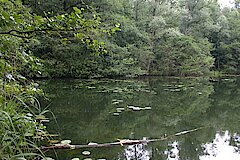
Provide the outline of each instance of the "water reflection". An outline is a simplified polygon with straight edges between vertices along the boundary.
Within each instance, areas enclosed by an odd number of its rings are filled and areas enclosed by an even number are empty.
[[[235,133],[232,136],[229,131],[224,131],[226,132],[217,132],[212,142],[203,144],[201,146],[202,151],[203,149],[203,154],[199,156],[199,160],[240,160],[240,138],[239,134]],[[169,149],[165,150],[164,153],[167,157],[166,160],[176,160],[185,159],[185,158],[180,156],[180,148],[183,147],[178,141],[174,141],[174,142],[168,144]]]
[[[174,141],[174,142],[167,145],[171,147],[171,149],[166,151],[165,150],[165,155],[167,155],[167,160],[180,160],[179,153],[180,152],[179,147],[179,143],[177,141]]]
[[[147,149],[145,144],[138,144],[136,145],[131,145],[125,148],[127,149],[124,149],[124,153],[123,154],[126,160],[150,160],[152,156],[152,151],[149,149]]]
[[[91,159],[103,158],[110,160],[133,160],[131,159],[146,160],[205,160],[240,159],[239,154],[240,137],[236,134],[229,134],[240,131],[239,119],[240,111],[239,107],[240,101],[240,79],[233,81],[229,81],[223,80],[216,83],[211,83],[207,80],[187,79],[151,79],[142,81],[98,81],[94,82],[76,81],[58,81],[54,80],[46,85],[46,90],[52,99],[50,108],[55,114],[59,127],[51,120],[48,127],[51,133],[59,132],[62,139],[71,139],[73,144],[87,144],[91,142],[103,143],[116,141],[116,138],[123,139],[140,139],[144,136],[152,138],[158,138],[166,134],[170,135],[184,130],[188,130],[202,126],[209,126],[206,129],[163,142],[156,143],[152,143],[146,146],[142,145],[130,146],[126,148],[122,147],[113,147],[109,149],[96,149],[91,151]],[[75,151],[60,152],[59,160],[67,160],[76,157],[81,158],[81,151]],[[216,135],[216,131],[227,131],[228,132],[218,132]],[[119,114],[114,116],[115,111]]]
[[[235,133],[232,136],[229,131],[224,131],[226,132],[217,132],[212,142],[206,143],[201,145],[201,149],[204,153],[197,158],[197,159],[202,160],[228,160],[226,159],[233,160],[240,160],[240,138],[239,134]],[[118,160],[145,160],[156,159],[152,157],[158,157],[157,160],[159,157],[159,153],[158,155],[154,155],[154,151],[153,153],[154,148],[148,146],[150,145],[142,144],[138,144],[136,145],[132,145],[125,148],[122,154],[118,155]],[[182,157],[180,153],[180,148],[181,148],[183,144],[175,140],[176,141],[170,142],[167,145],[168,149],[164,151],[163,155],[165,155],[163,159],[170,160],[177,160],[184,159],[187,157]]]
[[[240,159],[239,148],[240,147],[234,146],[239,144],[239,142],[240,138],[238,134],[235,133],[232,137],[228,130],[223,133],[216,133],[216,135],[213,141],[214,142],[203,144],[202,146],[204,150],[204,153],[205,155],[200,156],[200,160],[227,160],[225,159],[234,160],[238,160]],[[231,144],[231,141],[233,141],[233,144]]]

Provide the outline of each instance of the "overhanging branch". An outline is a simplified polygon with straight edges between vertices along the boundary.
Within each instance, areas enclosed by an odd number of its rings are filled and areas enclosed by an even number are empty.
[[[33,37],[33,35],[31,34],[42,32],[72,32],[77,30],[73,29],[52,29],[49,28],[45,29],[33,30],[21,31],[14,29],[4,32],[0,32],[0,35],[9,35],[21,38],[26,38],[28,39]]]

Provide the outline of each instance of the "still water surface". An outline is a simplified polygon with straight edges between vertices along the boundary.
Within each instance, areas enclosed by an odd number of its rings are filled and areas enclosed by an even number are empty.
[[[45,89],[51,99],[50,108],[54,113],[57,120],[57,125],[53,120],[49,125],[50,132],[55,133],[59,133],[61,139],[71,139],[72,144],[78,144],[99,143],[114,142],[118,139],[146,139],[159,138],[165,135],[171,135],[183,131],[201,127],[206,127],[191,133],[163,141],[147,144],[142,144],[127,146],[119,146],[104,148],[83,149],[71,150],[59,150],[55,156],[51,153],[49,153],[53,158],[63,160],[70,160],[77,157],[81,159],[90,158],[94,160],[100,159],[113,160],[221,160],[240,160],[240,78],[224,78],[214,82],[204,79],[184,79],[162,78],[149,78],[138,80],[95,80],[91,81],[71,80],[55,80],[42,82]],[[82,155],[82,152],[87,150],[92,153],[87,156]]]

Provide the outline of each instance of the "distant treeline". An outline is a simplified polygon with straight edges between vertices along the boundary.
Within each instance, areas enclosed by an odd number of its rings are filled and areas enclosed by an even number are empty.
[[[89,32],[87,39],[77,39],[70,33],[60,36],[53,34],[36,37],[38,43],[34,45],[31,49],[35,55],[45,60],[44,67],[43,76],[60,77],[83,77],[122,76],[155,75],[194,76],[211,75],[211,71],[216,71],[229,74],[240,74],[240,14],[239,1],[235,1],[235,8],[221,8],[216,0],[113,0],[55,0],[51,1],[39,0],[33,1],[23,0],[24,4],[32,9],[33,13],[43,16],[51,16],[69,13],[76,7],[82,9],[82,15],[84,19],[90,20],[94,20],[98,19],[100,23],[97,27],[108,30],[115,26],[115,33],[111,32],[104,34]],[[86,41],[92,43],[92,37],[102,43],[102,50],[94,51],[88,47]]]

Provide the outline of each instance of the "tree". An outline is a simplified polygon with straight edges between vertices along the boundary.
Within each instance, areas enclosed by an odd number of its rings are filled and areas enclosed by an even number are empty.
[[[223,14],[218,18],[218,24],[220,25],[220,29],[215,38],[215,42],[216,48],[213,52],[213,54],[216,58],[217,62],[216,63],[216,68],[226,73],[230,73],[237,74],[239,73],[239,39],[240,30],[239,21],[239,12],[234,8],[235,9],[224,8],[222,11]]]
[[[199,67],[191,63],[202,64],[209,63],[206,67],[204,72],[198,71],[199,75],[206,73],[212,69],[220,71],[233,72],[237,72],[238,58],[237,48],[238,38],[233,37],[239,33],[236,30],[239,17],[232,14],[239,9],[222,9],[216,0],[151,0],[106,0],[92,1],[56,0],[43,4],[43,0],[31,1],[25,0],[24,3],[33,8],[33,13],[49,18],[52,22],[44,22],[45,27],[51,34],[41,36],[38,31],[38,39],[39,45],[33,45],[32,49],[35,54],[46,60],[46,71],[48,75],[58,77],[67,76],[76,77],[129,76],[136,76],[146,74],[150,75],[153,74],[176,75],[180,75],[180,64],[186,60],[184,66]],[[187,51],[192,52],[192,46],[205,51],[204,56],[201,55],[203,51],[195,52],[200,55],[192,57],[192,53],[183,53],[181,46],[175,41],[183,39],[187,41],[190,45],[184,47]],[[72,12],[76,12],[76,7],[80,8],[80,18],[77,23],[66,26],[60,25],[69,23],[67,15]],[[71,25],[76,25],[85,24],[73,31],[67,31]],[[172,65],[178,68],[178,72],[167,73],[170,69]],[[58,28],[58,31],[52,32],[52,28]],[[214,67],[212,67],[212,59],[214,58]],[[197,75],[192,68],[192,74]],[[189,71],[186,75],[192,75]],[[190,57],[195,61],[191,62]],[[199,45],[194,43],[199,41]],[[60,19],[61,23],[56,22]],[[78,36],[79,40],[74,39]],[[62,19],[61,16],[67,16]],[[204,43],[207,47],[202,46]]]
[[[109,30],[101,29],[100,24],[100,20],[98,16],[93,14],[89,19],[84,18],[82,11],[85,9],[80,9],[76,7],[69,13],[52,15],[46,13],[44,17],[32,13],[30,9],[22,5],[21,0],[12,1],[2,0],[0,3],[0,19],[0,42],[1,40],[0,49],[0,88],[0,115],[1,119],[0,124],[0,139],[1,143],[0,158],[3,159],[23,159],[27,158],[32,159],[37,156],[44,157],[39,153],[32,153],[39,151],[38,142],[46,138],[47,134],[46,128],[41,119],[45,119],[44,115],[47,111],[42,110],[36,97],[43,93],[38,87],[38,85],[31,78],[41,75],[41,60],[33,56],[31,48],[42,43],[38,40],[39,36],[48,36],[52,38],[64,41],[66,37],[75,38],[76,39],[86,46],[86,49],[91,50],[94,54],[105,53],[105,50],[102,42],[100,42],[95,38],[96,34],[107,33],[111,33],[118,29],[118,27],[113,27]],[[37,136],[38,138],[33,138]]]
[[[28,78],[40,73],[41,62],[38,58],[34,57],[28,49],[28,44],[32,39],[26,30],[30,29],[34,23],[28,23],[34,20],[30,13],[28,8],[25,8],[19,0],[15,1],[0,1],[0,11],[1,15],[0,28],[0,42],[1,40],[0,49],[0,91],[0,115],[1,119],[0,124],[0,139],[1,143],[0,158],[3,159],[10,159],[27,157],[32,158],[35,156],[42,156],[41,154],[34,153],[30,148],[37,149],[37,142],[40,140],[32,138],[41,132],[41,136],[46,135],[46,130],[42,122],[37,121],[37,115],[44,114],[40,108],[35,97],[36,96],[41,94],[41,90],[36,87],[39,86]]]

